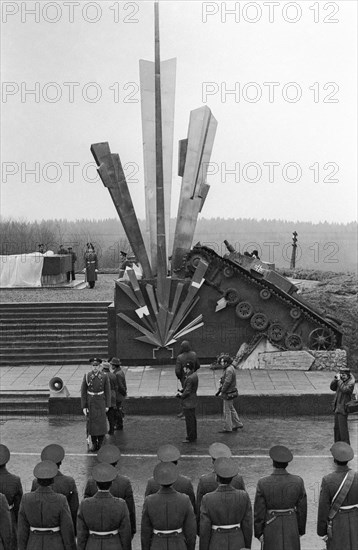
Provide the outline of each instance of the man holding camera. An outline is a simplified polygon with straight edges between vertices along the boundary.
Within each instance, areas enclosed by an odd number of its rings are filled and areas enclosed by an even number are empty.
[[[330,385],[330,389],[336,392],[333,405],[334,415],[335,413],[334,432],[334,442],[343,441],[350,444],[350,441],[348,427],[348,414],[346,408],[346,404],[352,399],[352,395],[354,390],[355,380],[348,367],[341,367],[339,371],[335,376]]]
[[[215,396],[221,396],[223,402],[224,428],[218,432],[221,433],[230,433],[235,432],[239,429],[244,427],[234,406],[234,400],[238,395],[236,383],[236,372],[234,367],[232,364],[232,358],[227,354],[222,354],[218,359],[218,364],[223,368],[224,372],[220,380],[220,387]]]

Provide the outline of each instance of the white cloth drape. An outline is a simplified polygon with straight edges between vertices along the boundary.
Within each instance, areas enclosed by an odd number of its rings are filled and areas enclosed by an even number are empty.
[[[38,252],[33,252],[35,253],[16,255],[0,255],[0,287],[41,287],[41,277],[44,260],[44,258],[42,254]]]

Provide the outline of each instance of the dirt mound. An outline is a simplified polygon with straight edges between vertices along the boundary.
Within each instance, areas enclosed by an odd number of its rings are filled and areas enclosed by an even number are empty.
[[[304,288],[302,292],[302,297],[313,306],[325,310],[325,312],[342,321],[343,339],[343,346],[347,349],[349,366],[354,370],[358,370],[358,340],[357,336],[358,322],[358,311],[357,294],[358,286],[356,274],[339,274],[326,280],[321,280],[319,284],[312,288]]]

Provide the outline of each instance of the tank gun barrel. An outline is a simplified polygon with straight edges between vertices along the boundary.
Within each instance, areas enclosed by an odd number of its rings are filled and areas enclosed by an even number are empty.
[[[224,243],[229,252],[232,253],[236,252],[235,248],[226,240],[224,240]]]

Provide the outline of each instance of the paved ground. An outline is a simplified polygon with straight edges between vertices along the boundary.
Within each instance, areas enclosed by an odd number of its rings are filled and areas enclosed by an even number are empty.
[[[239,463],[249,494],[253,502],[258,478],[271,473],[271,463],[266,451],[274,444],[284,444],[291,448],[295,457],[288,470],[303,477],[308,497],[308,514],[307,533],[301,540],[303,550],[320,550],[324,546],[315,533],[318,500],[321,477],[331,471],[333,466],[329,450],[332,443],[333,417],[310,417],[285,419],[241,416],[245,427],[238,434],[217,434],[222,425],[219,417],[198,418],[198,442],[194,445],[180,443],[185,435],[184,422],[174,417],[125,417],[124,432],[117,432],[113,437],[107,436],[106,441],[116,444],[122,451],[119,469],[132,480],[137,510],[137,533],[133,542],[133,550],[140,550],[139,530],[145,485],[157,461],[155,451],[161,443],[170,442],[178,446],[183,454],[179,464],[181,472],[191,478],[195,489],[200,475],[210,470],[211,462],[208,454],[208,446],[215,441],[222,441],[230,446]],[[76,478],[81,497],[88,476],[96,460],[95,456],[87,453],[85,441],[85,422],[83,417],[68,418],[38,418],[33,417],[9,418],[1,424],[1,442],[8,445],[12,453],[8,469],[21,476],[25,491],[31,487],[32,471],[39,459],[41,449],[51,441],[64,445],[67,454],[61,469]],[[358,418],[349,422],[352,444],[357,455],[351,463],[352,468],[357,469],[358,441]],[[254,540],[252,550],[259,550],[258,541]]]
[[[296,395],[303,394],[332,394],[328,388],[333,376],[331,372],[312,371],[279,371],[257,370],[237,370],[237,376],[239,395],[252,395],[263,394],[267,395],[288,394]],[[45,365],[41,366],[0,367],[0,391],[24,391],[47,390],[49,380],[54,376],[58,376],[63,379],[72,397],[78,397],[83,376],[89,369],[89,365],[70,365],[62,366]],[[177,382],[173,367],[146,367],[124,367],[128,389],[128,393],[131,397],[156,396],[173,396],[177,388]],[[203,365],[199,371],[199,395],[212,395],[217,391],[222,370],[214,371]]]

